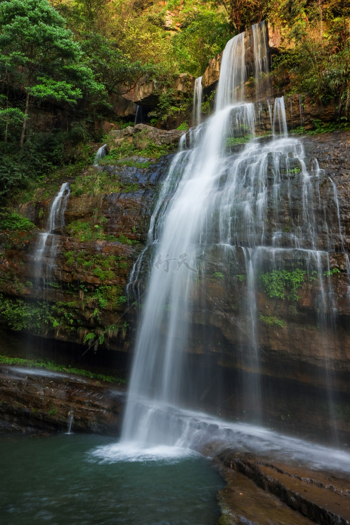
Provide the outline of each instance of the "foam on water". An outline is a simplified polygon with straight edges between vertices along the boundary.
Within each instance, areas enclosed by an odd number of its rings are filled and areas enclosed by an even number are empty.
[[[263,427],[239,422],[235,423],[214,417],[206,413],[192,410],[181,409],[175,406],[163,403],[145,403],[141,400],[133,400],[138,408],[138,414],[144,430],[138,437],[142,438],[143,432],[152,435],[151,429],[157,428],[153,435],[154,444],[146,446],[142,440],[122,443],[105,447],[101,447],[93,452],[95,456],[100,457],[107,461],[137,461],[177,459],[191,455],[202,450],[209,444],[215,444],[216,451],[229,447],[238,452],[248,452],[284,461],[291,462],[298,465],[308,465],[310,468],[343,472],[348,474],[350,470],[350,453],[337,449],[320,445],[316,443],[284,435]],[[159,445],[155,444],[161,434],[165,442],[168,437],[168,445]]]
[[[185,458],[200,456],[197,452],[188,448],[162,445],[152,446],[146,446],[142,443],[132,442],[130,444],[122,443],[99,447],[91,452],[91,456],[101,459],[102,462],[112,463],[117,462],[142,462],[157,461],[176,462]]]

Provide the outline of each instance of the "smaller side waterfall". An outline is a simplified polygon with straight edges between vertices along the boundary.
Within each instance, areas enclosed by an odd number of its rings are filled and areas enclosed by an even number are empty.
[[[93,165],[96,166],[98,166],[99,160],[105,157],[107,153],[106,148],[107,144],[105,144],[99,148],[95,156],[94,163]]]
[[[57,244],[58,238],[56,231],[64,227],[65,223],[64,216],[70,193],[69,183],[66,182],[62,184],[52,203],[47,224],[47,231],[40,233],[36,246],[34,258],[36,262],[36,272],[38,277],[42,276],[44,280],[50,276],[55,265],[56,259]]]
[[[260,96],[265,89],[266,95],[270,96],[269,81],[266,76],[269,72],[269,63],[268,40],[267,28],[265,21],[252,26],[254,54],[254,76],[256,84],[256,99]]]
[[[203,91],[202,86],[202,77],[199,77],[195,79],[194,91],[193,102],[193,126],[198,126],[201,122],[201,113],[202,95]]]
[[[74,413],[75,412],[71,411],[68,414],[68,430],[67,435],[69,435],[73,434],[72,430],[72,426],[74,421]]]
[[[143,116],[144,118],[143,110],[141,106],[137,105],[135,116],[134,125],[141,124],[143,123]]]

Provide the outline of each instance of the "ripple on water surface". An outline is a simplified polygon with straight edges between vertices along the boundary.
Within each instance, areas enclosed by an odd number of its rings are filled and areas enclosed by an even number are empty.
[[[211,525],[217,522],[219,515],[215,494],[225,485],[208,460],[195,453],[174,447],[156,447],[149,449],[117,445],[107,438],[77,435],[44,438],[22,437],[1,437],[0,442],[0,524],[5,525],[22,525],[46,523],[61,525],[87,524],[168,525]]]

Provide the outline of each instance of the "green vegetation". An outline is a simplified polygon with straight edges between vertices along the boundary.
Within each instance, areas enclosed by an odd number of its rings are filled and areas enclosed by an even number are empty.
[[[0,151],[2,160],[0,174],[0,188],[3,199],[13,188],[22,186],[30,180],[46,173],[62,163],[63,133],[52,134],[35,132],[33,126],[27,130],[31,120],[31,106],[55,103],[66,113],[84,97],[84,106],[89,111],[99,98],[103,97],[104,86],[95,81],[93,73],[85,61],[79,44],[74,41],[73,33],[65,27],[65,19],[45,0],[9,0],[0,3],[0,70],[1,80],[0,105]]]
[[[109,242],[118,242],[129,245],[139,244],[139,241],[126,237],[122,232],[117,237],[113,235],[106,235],[104,232],[104,226],[108,220],[102,216],[100,217],[96,217],[90,222],[85,222],[78,220],[74,221],[67,226],[66,230],[68,235],[78,239],[82,242],[89,242],[99,240],[105,240]]]
[[[17,358],[9,357],[0,355],[0,364],[9,365],[16,365],[28,367],[41,368],[54,371],[67,373],[75,375],[83,376],[101,381],[118,384],[124,384],[127,382],[124,379],[111,376],[107,376],[103,374],[98,374],[82,369],[75,368],[75,367],[60,365],[51,361],[44,360],[40,360]],[[52,409],[47,413],[54,415],[57,413],[57,409]]]
[[[178,146],[176,145],[157,145],[147,138],[145,131],[137,134],[133,142],[124,142],[116,148],[111,150],[109,154],[99,161],[99,165],[129,165],[126,163],[130,162],[130,165],[140,164],[140,166],[135,167],[145,168],[149,166],[148,162],[140,162],[129,160],[128,157],[141,157],[149,159],[158,158],[171,152]]]
[[[13,212],[11,213],[5,213],[0,216],[0,229],[11,231],[31,231],[37,228],[35,226],[29,219],[18,214],[18,213]]]
[[[291,131],[292,134],[303,135],[314,135],[322,133],[329,133],[338,130],[346,130],[350,129],[350,122],[340,122],[342,123],[336,122],[324,123],[320,120],[313,120],[314,129],[310,130],[306,130],[304,126],[299,126]]]
[[[236,145],[245,144],[252,140],[253,136],[254,135],[249,134],[241,137],[230,137],[226,139],[226,147],[229,148],[236,146]]]
[[[327,277],[331,277],[333,275],[339,274],[341,273],[339,269],[337,268],[333,268],[333,269],[326,271],[325,271],[323,275]]]
[[[16,331],[25,330],[29,329],[35,333],[43,333],[54,326],[58,321],[53,315],[53,308],[46,303],[26,303],[25,301],[18,299],[9,299],[0,294],[0,314],[7,320],[9,327]]]
[[[115,279],[118,270],[127,268],[127,263],[123,257],[117,257],[113,255],[105,256],[101,254],[90,255],[81,250],[77,255],[74,251],[64,252],[64,254],[66,261],[66,265],[71,267],[74,266],[78,269],[80,269],[86,273],[91,273],[96,276],[102,281]]]
[[[182,130],[187,130],[193,94],[179,93],[174,87],[174,80],[180,72],[197,76],[203,74],[209,59],[221,52],[230,38],[251,25],[265,19],[281,38],[278,54],[274,54],[272,80],[275,87],[285,93],[310,93],[315,103],[324,103],[335,99],[338,122],[327,124],[314,120],[314,130],[305,130],[301,125],[294,133],[322,133],[338,129],[348,129],[350,114],[350,48],[349,31],[350,9],[348,3],[337,0],[327,3],[316,0],[277,0],[266,2],[259,0],[174,0],[138,2],[126,0],[3,0],[0,4],[0,150],[0,191],[2,201],[26,202],[34,197],[50,198],[60,181],[76,175],[92,162],[91,142],[102,141],[102,122],[114,123],[120,129],[134,124],[116,116],[115,109],[119,95],[130,90],[140,77],[155,81],[159,103],[149,115],[153,125],[171,122]],[[151,144],[141,145],[125,144],[105,157],[100,164],[112,164],[126,158],[124,165],[145,168],[149,165],[127,158],[137,155],[151,159],[167,153],[172,149]],[[211,112],[215,93],[203,97],[202,113]],[[227,147],[243,144],[250,139],[246,137],[228,138]],[[85,189],[76,187],[76,195]]]
[[[268,18],[273,26],[281,28],[281,34],[280,55],[274,57],[274,76],[277,83],[283,83],[283,75],[288,74],[290,81],[290,93],[309,93],[316,102],[326,103],[330,100],[336,99],[339,118],[345,121],[349,118],[350,102],[350,48],[349,31],[350,7],[348,3],[337,0],[330,2],[296,0],[292,2],[288,0],[277,0],[267,8]]]
[[[270,272],[264,273],[259,276],[259,282],[269,297],[274,298],[284,299],[287,297],[289,300],[296,301],[300,298],[297,293],[297,290],[303,285],[306,273],[306,271],[300,269],[296,269],[292,271],[282,270],[273,270]]]
[[[224,274],[220,272],[215,272],[213,275],[214,279],[216,279],[220,280],[224,279]]]
[[[274,326],[272,325],[279,326],[280,328],[284,328],[285,327],[287,323],[284,321],[273,316],[272,317],[260,315],[260,320],[265,324],[269,326]]]
[[[182,131],[187,131],[189,128],[188,124],[185,122],[184,122],[176,129]]]

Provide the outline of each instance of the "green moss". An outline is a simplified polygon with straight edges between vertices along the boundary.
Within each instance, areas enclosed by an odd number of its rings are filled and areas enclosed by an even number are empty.
[[[98,374],[82,369],[75,368],[70,366],[59,365],[51,361],[16,358],[0,355],[0,364],[11,365],[17,365],[31,367],[40,368],[77,375],[108,382],[110,383],[123,384],[127,382],[123,379],[111,376],[107,376],[103,374]],[[47,413],[49,414],[53,414],[57,413],[56,408]]]
[[[112,235],[107,236],[106,239],[107,241],[114,242],[119,242],[123,244],[130,245],[139,244],[139,241],[127,238],[122,232],[118,237],[116,237]]]
[[[77,238],[82,242],[86,241],[105,240],[106,237],[103,231],[104,224],[108,221],[103,217],[98,219],[99,224],[94,224],[90,222],[85,222],[78,220],[72,222],[66,229],[69,236]]]
[[[230,137],[226,139],[226,147],[228,148],[241,144],[245,144],[251,141],[254,137],[253,135],[249,134],[241,137]]]
[[[189,127],[187,123],[185,122],[184,122],[176,129],[182,131],[187,131]]]
[[[141,162],[129,160],[120,160],[122,161],[118,161],[118,165],[125,167],[135,167],[140,169],[144,169],[149,168],[150,164],[150,162],[149,161],[145,162]]]
[[[119,165],[121,160],[126,166],[128,162],[132,162],[134,161],[122,160],[136,156],[150,159],[153,158],[158,158],[169,153],[178,147],[175,145],[158,145],[156,144],[148,138],[148,131],[143,132],[143,131],[134,136],[134,141],[132,142],[123,141],[117,148],[111,149],[110,153],[98,162],[101,165]],[[147,166],[143,165],[147,163],[140,163],[142,168]]]
[[[118,173],[110,173],[103,171],[97,171],[93,168],[90,168],[89,170],[77,176],[75,180],[71,185],[71,194],[74,198],[85,194],[90,196],[117,192],[121,191],[122,185],[120,177]]]
[[[105,271],[103,270],[99,267],[98,267],[94,269],[93,274],[101,280],[102,282],[106,280],[112,280],[115,276],[113,272],[109,270]]]
[[[334,132],[332,131],[342,130],[344,131],[350,129],[350,123],[346,122],[344,123],[334,122],[324,123],[319,119],[314,119],[313,121],[314,129],[310,130],[306,130],[304,126],[300,126],[291,131],[292,134],[302,135],[303,134],[309,135],[313,135]]]
[[[280,327],[283,328],[285,327],[287,323],[284,321],[273,316],[266,316],[260,315],[260,320],[265,324],[270,326],[275,325]]]

